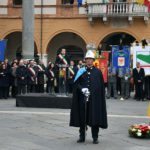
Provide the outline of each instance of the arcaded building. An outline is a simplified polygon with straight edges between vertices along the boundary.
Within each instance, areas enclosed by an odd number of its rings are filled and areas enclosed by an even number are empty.
[[[120,37],[124,40],[125,44],[129,44],[136,40],[140,42],[144,38],[150,41],[150,34],[149,17],[148,8],[144,6],[139,5],[131,1],[123,2],[109,2],[105,3],[101,0],[83,0],[83,4],[79,9],[78,6],[77,0],[34,0],[34,14],[35,18],[34,25],[34,53],[35,58],[42,58],[45,64],[49,61],[55,61],[56,55],[62,47],[67,49],[67,53],[71,55],[71,59],[76,60],[82,59],[86,51],[86,45],[92,41],[98,48],[101,44],[101,50],[107,50],[111,51],[111,45],[115,45],[119,44]],[[21,59],[22,55],[22,0],[0,0],[0,39],[8,39],[6,48],[5,57],[11,60],[15,58]]]

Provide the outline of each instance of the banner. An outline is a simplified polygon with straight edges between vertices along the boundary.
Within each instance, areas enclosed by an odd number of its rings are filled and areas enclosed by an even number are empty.
[[[130,47],[128,46],[123,46],[123,50],[119,50],[119,46],[112,46],[112,67],[116,67],[117,69],[122,68],[129,68],[130,66]]]
[[[145,73],[145,75],[150,75],[150,46],[146,46],[144,49],[142,46],[133,46],[133,68],[136,68],[136,64],[138,61],[143,69],[144,67]]]
[[[6,46],[7,40],[2,40],[4,41],[0,41],[0,61],[4,61],[5,50]]]
[[[94,63],[94,67],[95,66],[100,69],[103,75],[104,81],[105,82],[107,82],[107,74],[108,60],[108,51],[102,51],[102,56],[101,54],[100,58],[97,58]]]

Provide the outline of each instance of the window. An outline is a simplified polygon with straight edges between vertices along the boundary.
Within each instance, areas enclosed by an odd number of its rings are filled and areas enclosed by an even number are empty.
[[[22,0],[13,0],[13,5],[22,5]]]
[[[62,4],[74,4],[74,0],[62,0]]]

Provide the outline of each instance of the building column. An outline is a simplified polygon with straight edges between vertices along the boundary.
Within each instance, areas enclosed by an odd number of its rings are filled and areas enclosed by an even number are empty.
[[[33,59],[34,57],[34,0],[23,0],[23,13],[22,11],[23,17],[23,21],[21,22],[23,22],[22,26],[23,30],[22,37],[22,52],[23,58],[28,59]]]
[[[40,60],[42,60],[44,65],[47,67],[48,59],[48,54],[41,54],[43,55],[39,54],[38,55]],[[41,59],[41,57],[42,57],[42,58]]]

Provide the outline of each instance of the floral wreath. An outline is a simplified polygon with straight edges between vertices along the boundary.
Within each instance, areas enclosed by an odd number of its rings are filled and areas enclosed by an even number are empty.
[[[144,124],[140,124],[132,125],[129,129],[129,134],[131,137],[146,138],[150,138],[150,123],[146,124],[145,122]]]

